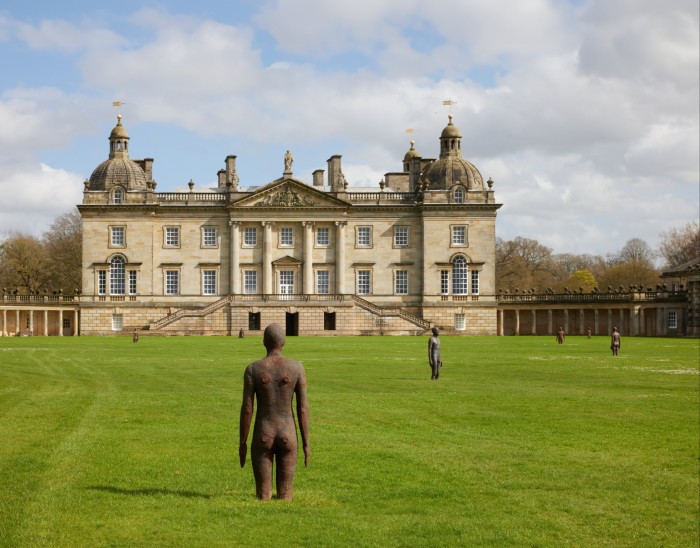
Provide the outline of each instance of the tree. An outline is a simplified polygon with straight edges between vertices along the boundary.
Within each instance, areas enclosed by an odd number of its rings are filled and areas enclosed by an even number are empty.
[[[619,263],[624,262],[639,264],[652,264],[655,258],[655,254],[653,250],[646,241],[639,238],[632,238],[626,242],[626,243],[615,257],[615,262]]]
[[[572,274],[571,279],[570,277],[572,288],[573,290],[581,289],[585,292],[591,292],[592,289],[597,286],[596,278],[590,270],[583,269],[585,270],[578,270]]]
[[[82,281],[81,277],[82,267],[82,225],[80,215],[77,210],[58,216],[43,237],[46,247],[47,253],[54,267],[52,273],[50,284],[54,289],[62,289],[68,293],[73,293],[77,289],[81,288]]]
[[[534,240],[518,237],[510,241],[504,241],[498,237],[496,244],[496,288],[512,290],[516,288],[520,289],[545,288],[552,282],[552,260],[551,249]]]
[[[3,287],[9,290],[18,289],[24,292],[35,293],[48,286],[53,270],[53,265],[46,251],[45,245],[35,237],[22,234],[15,234],[4,241],[0,247],[0,270]]]
[[[660,234],[659,254],[663,258],[665,268],[675,267],[700,258],[700,221],[690,221],[685,226],[678,228],[672,228]]]

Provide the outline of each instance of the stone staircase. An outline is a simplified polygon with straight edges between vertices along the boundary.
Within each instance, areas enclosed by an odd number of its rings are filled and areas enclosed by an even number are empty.
[[[429,330],[432,327],[430,322],[419,317],[410,314],[404,310],[398,307],[380,307],[362,298],[355,295],[350,296],[358,306],[380,317],[397,316],[425,330]]]

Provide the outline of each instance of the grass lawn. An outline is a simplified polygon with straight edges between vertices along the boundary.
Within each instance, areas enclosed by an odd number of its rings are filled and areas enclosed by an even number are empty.
[[[307,370],[311,419],[311,457],[308,469],[298,463],[293,501],[256,501],[250,459],[242,471],[237,462],[238,421],[244,365],[264,355],[260,337],[143,337],[137,345],[127,337],[0,338],[0,546],[574,546],[695,546],[699,545],[700,341],[624,337],[620,357],[612,358],[606,338],[569,337],[563,346],[550,337],[442,337],[444,367],[440,381],[430,381],[426,337],[289,338],[284,353],[302,362]]]

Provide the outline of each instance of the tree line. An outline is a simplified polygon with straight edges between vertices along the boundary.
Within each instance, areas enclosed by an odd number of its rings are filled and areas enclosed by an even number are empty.
[[[583,254],[556,253],[536,240],[520,237],[508,241],[496,238],[496,291],[573,293],[598,291],[602,292],[628,290],[630,286],[653,289],[663,283],[660,277],[661,271],[698,259],[700,255],[700,222],[692,221],[683,226],[672,228],[660,234],[658,247],[654,249],[642,239],[632,238],[617,252],[606,256]],[[75,210],[57,217],[41,238],[22,233],[12,233],[0,245],[0,286],[4,293],[39,294],[77,294],[81,288],[82,250],[82,228],[79,212]],[[661,268],[657,268],[657,259],[661,261]]]

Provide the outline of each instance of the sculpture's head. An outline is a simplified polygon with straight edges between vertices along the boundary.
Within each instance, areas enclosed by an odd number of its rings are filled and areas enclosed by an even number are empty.
[[[436,336],[440,335],[439,334],[439,329],[437,327],[433,327],[432,330],[432,334]]]
[[[270,350],[283,347],[285,343],[285,334],[283,328],[278,324],[273,323],[267,326],[264,332],[263,343],[266,349]]]

